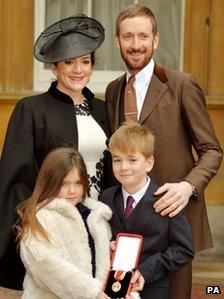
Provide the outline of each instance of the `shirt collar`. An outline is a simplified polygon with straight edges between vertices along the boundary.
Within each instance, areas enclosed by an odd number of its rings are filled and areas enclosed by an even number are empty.
[[[135,75],[136,80],[134,84],[136,85],[137,82],[137,86],[141,88],[142,87],[149,83],[151,79],[153,72],[155,63],[153,59],[151,59],[149,63]],[[126,74],[126,83],[131,75],[127,69]]]
[[[132,196],[134,198],[136,205],[139,202],[144,195],[150,183],[150,179],[151,178],[147,177],[147,181],[143,187],[135,193],[133,194],[128,193],[123,187],[122,185],[122,191],[124,202],[125,204],[127,200],[128,195],[129,196]]]

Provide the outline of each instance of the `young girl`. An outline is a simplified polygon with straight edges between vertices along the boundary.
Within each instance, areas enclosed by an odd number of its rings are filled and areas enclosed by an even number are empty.
[[[48,154],[41,167],[32,196],[18,207],[18,212],[22,221],[17,226],[21,257],[26,269],[23,298],[41,299],[45,298],[82,299],[105,299],[109,298],[102,290],[109,266],[109,243],[111,236],[110,228],[108,222],[111,216],[111,210],[104,204],[88,197],[87,172],[82,156],[73,148],[58,148]]]

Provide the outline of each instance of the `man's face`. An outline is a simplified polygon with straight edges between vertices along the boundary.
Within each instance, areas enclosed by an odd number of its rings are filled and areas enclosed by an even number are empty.
[[[138,17],[128,18],[124,19],[120,24],[120,31],[118,36],[115,36],[115,42],[117,46],[120,50],[121,55],[125,63],[127,68],[131,74],[135,74],[147,65],[152,57],[153,51],[157,48],[159,41],[159,34],[153,35],[153,31],[152,24],[150,18],[142,16],[136,16]]]

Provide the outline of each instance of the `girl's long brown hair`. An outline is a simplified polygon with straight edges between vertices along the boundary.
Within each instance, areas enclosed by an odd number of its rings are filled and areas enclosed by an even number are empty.
[[[58,194],[61,188],[63,180],[66,175],[73,167],[77,167],[83,187],[83,199],[89,194],[87,173],[85,164],[81,155],[78,151],[70,147],[61,147],[50,152],[46,157],[39,172],[36,183],[35,188],[31,197],[24,201],[16,208],[20,219],[15,228],[17,232],[17,241],[26,238],[28,233],[34,234],[37,237],[41,237],[49,241],[50,241],[48,234],[36,217],[36,212],[53,200]]]

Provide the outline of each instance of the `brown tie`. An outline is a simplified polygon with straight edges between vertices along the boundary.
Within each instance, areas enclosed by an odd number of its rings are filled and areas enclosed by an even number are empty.
[[[125,121],[128,122],[133,121],[137,122],[137,109],[136,96],[135,89],[133,84],[135,80],[135,75],[133,75],[129,77],[129,78],[125,88],[124,101],[124,109]]]

